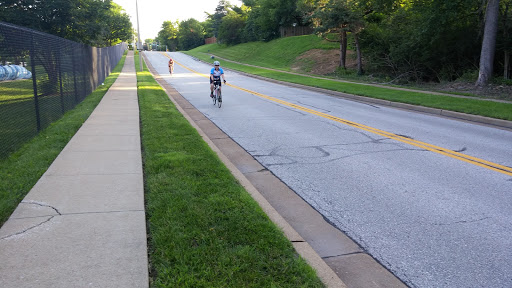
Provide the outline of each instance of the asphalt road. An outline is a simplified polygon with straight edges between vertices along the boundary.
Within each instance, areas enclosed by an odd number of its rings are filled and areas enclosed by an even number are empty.
[[[335,225],[358,243],[370,254],[411,287],[512,287],[512,171],[501,171],[512,166],[512,132],[484,126],[382,106],[356,102],[246,77],[226,70],[226,78],[231,86],[223,85],[223,105],[219,110],[209,98],[209,84],[206,76],[212,68],[181,53],[170,53],[176,61],[174,75],[165,79],[189,101],[227,134]],[[147,52],[148,57],[159,74],[168,75],[167,58],[159,52]],[[481,164],[475,164],[472,159],[460,159],[465,155],[476,157]]]

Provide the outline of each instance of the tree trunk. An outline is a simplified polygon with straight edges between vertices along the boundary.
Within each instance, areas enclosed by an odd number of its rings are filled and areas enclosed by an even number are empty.
[[[510,79],[512,75],[511,74],[512,66],[511,68],[510,61],[510,54],[508,51],[504,51],[504,78],[506,79]]]
[[[484,32],[481,51],[479,72],[479,76],[475,86],[481,87],[487,85],[493,73],[493,66],[495,51],[497,31],[498,29],[499,1],[500,0],[489,0],[486,11],[485,24]]]
[[[340,34],[340,62],[339,66],[343,68],[344,69],[346,69],[346,60],[347,42],[347,35],[346,31],[343,30]]]
[[[512,66],[511,68],[510,61],[510,53],[507,49],[509,48],[505,46],[504,53],[504,79],[510,79],[512,75],[511,74]],[[503,25],[504,29],[503,30],[503,36],[505,40],[508,39],[509,35],[507,27],[508,27],[508,14],[509,8],[510,3],[506,3],[505,6],[504,14],[502,15],[503,19]]]
[[[362,56],[357,33],[354,33],[354,37],[356,49],[357,55],[357,65],[358,75],[360,75],[364,74],[364,72],[362,66]]]

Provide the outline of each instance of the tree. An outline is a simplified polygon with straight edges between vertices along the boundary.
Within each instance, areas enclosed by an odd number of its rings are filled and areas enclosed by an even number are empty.
[[[301,24],[303,21],[300,13],[297,9],[297,0],[244,0],[243,4],[250,8],[244,34],[246,35],[247,41],[268,41],[280,37],[279,28],[282,26],[292,25],[294,23]]]
[[[67,25],[70,25],[73,19],[73,12],[79,4],[79,0],[48,0],[44,2],[40,1],[31,1],[7,0],[0,3],[0,19],[6,22],[66,38],[68,32]]]
[[[478,56],[480,52],[479,23],[479,9],[481,0],[435,1],[402,1],[398,4],[386,3],[386,0],[374,1],[368,0],[370,9],[364,12],[365,27],[360,36],[361,46],[365,56],[366,62],[374,71],[401,79],[419,81],[433,81],[454,80],[478,67]],[[384,3],[383,9],[375,5],[379,2]]]
[[[512,65],[510,60],[512,52],[512,36],[511,38],[512,30],[512,0],[506,1],[500,1],[503,5],[503,12],[501,16],[503,20],[503,32],[502,49],[504,53],[504,62],[503,66],[504,75],[503,73],[504,79],[511,79],[512,75]]]
[[[0,3],[0,17],[3,21],[33,29],[92,46],[100,47],[107,46],[118,39],[122,41],[127,40],[131,37],[131,24],[126,14],[123,15],[122,10],[110,0],[48,0],[42,1],[30,0],[7,0]]]
[[[221,24],[219,28],[219,40],[223,43],[230,45],[237,44],[241,43],[243,30],[245,26],[245,19],[241,15],[234,11],[229,11],[227,15],[223,19]]]
[[[493,66],[495,51],[497,31],[498,29],[499,1],[500,0],[489,0],[486,8],[485,25],[480,60],[479,76],[475,86],[481,87],[487,85],[493,73]]]
[[[207,14],[207,19],[210,21],[206,22],[211,26],[208,27],[213,33],[214,38],[219,36],[219,29],[221,25],[222,21],[223,18],[227,15],[230,10],[232,6],[227,0],[220,0],[215,10],[214,14],[205,13]]]
[[[200,22],[192,18],[181,22],[179,26],[178,37],[177,35],[178,41],[178,48],[181,50],[189,50],[204,44],[204,29]]]
[[[312,21],[316,27],[315,28],[315,32],[329,41],[334,41],[326,36],[332,33],[337,34],[340,45],[340,58],[339,67],[345,68],[347,44],[347,32],[351,32],[354,38],[357,55],[357,64],[358,74],[363,74],[361,46],[359,40],[359,34],[362,30],[364,26],[361,15],[358,10],[347,1],[341,0],[329,0],[323,5],[319,6],[311,16]]]
[[[179,25],[178,21],[174,22],[170,21],[164,21],[162,25],[162,30],[159,31],[157,39],[158,39],[161,45],[166,45],[169,50],[171,51],[175,51],[178,45],[177,37],[178,33],[178,29]]]
[[[107,28],[104,39],[108,44],[109,47],[120,42],[131,40],[133,34],[133,30],[129,16],[122,7],[112,2],[112,5],[108,13],[109,17],[105,21]]]

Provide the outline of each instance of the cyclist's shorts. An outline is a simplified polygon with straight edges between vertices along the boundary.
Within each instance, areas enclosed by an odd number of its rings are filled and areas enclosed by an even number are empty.
[[[210,83],[211,85],[214,81],[218,83],[219,86],[223,86],[221,85],[222,83],[220,79],[221,78],[217,79],[212,80],[210,77]]]

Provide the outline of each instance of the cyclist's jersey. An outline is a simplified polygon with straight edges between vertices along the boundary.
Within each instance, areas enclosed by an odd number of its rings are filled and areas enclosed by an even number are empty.
[[[215,68],[213,68],[211,69],[211,73],[209,74],[213,75],[213,79],[216,80],[220,80],[220,77],[223,73],[224,75],[223,69],[219,67],[219,70],[215,70]]]

